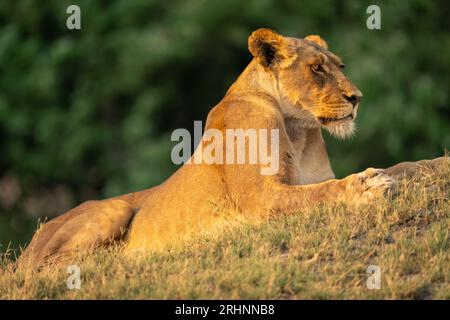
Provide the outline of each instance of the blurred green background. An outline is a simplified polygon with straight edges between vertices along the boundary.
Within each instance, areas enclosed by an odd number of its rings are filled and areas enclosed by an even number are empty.
[[[247,46],[247,36],[259,27],[272,28],[285,35],[303,37],[309,34],[319,34],[328,41],[330,49],[342,57],[347,66],[346,72],[364,93],[358,119],[358,134],[350,141],[337,141],[326,135],[333,167],[339,178],[370,166],[383,167],[402,161],[441,156],[450,145],[449,99],[450,79],[450,59],[449,6],[447,1],[412,0],[380,1],[225,0],[219,1],[182,0],[178,1],[126,0],[106,1],[18,0],[0,2],[0,252],[10,243],[14,247],[28,241],[40,217],[52,217],[87,199],[99,199],[150,187],[163,181],[176,169],[170,162],[170,133],[176,128],[193,129],[193,120],[203,120],[251,59]],[[371,3],[381,6],[382,30],[368,30],[366,9]],[[75,3],[81,7],[81,30],[68,30],[66,7]]]

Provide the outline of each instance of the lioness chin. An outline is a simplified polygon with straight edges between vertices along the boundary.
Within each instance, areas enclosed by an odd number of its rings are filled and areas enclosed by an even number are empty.
[[[214,225],[218,218],[216,207],[220,206],[226,212],[227,208],[236,209],[245,216],[294,213],[301,214],[302,209],[321,204],[341,201],[363,203],[382,196],[391,189],[397,177],[405,173],[413,173],[419,166],[414,163],[403,163],[385,170],[372,169],[340,179],[334,179],[321,131],[322,127],[341,139],[353,134],[355,121],[362,93],[343,73],[343,63],[339,57],[328,50],[327,43],[318,36],[309,36],[303,39],[282,36],[271,30],[259,28],[249,36],[248,43],[253,59],[228,91],[222,101],[209,112],[205,129],[213,128],[223,133],[230,128],[279,130],[279,170],[274,175],[261,175],[260,164],[185,164],[163,183],[153,188],[101,201],[89,201],[46,223],[36,232],[28,246],[19,259],[19,266],[37,269],[47,264],[68,259],[75,252],[86,252],[93,248],[109,244],[112,240],[121,239],[125,231],[125,252],[162,250],[175,239],[184,239],[199,230]],[[442,160],[422,161],[420,165],[435,165]],[[200,145],[208,145],[207,139],[203,138]]]

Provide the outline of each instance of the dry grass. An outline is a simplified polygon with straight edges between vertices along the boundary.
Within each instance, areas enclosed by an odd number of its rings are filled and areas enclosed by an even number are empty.
[[[410,181],[401,182],[399,196],[391,200],[381,200],[371,205],[354,210],[344,206],[326,207],[287,217],[281,217],[256,225],[244,223],[211,235],[201,237],[180,248],[172,248],[166,253],[153,255],[138,259],[127,259],[115,248],[96,253],[82,260],[73,261],[81,267],[81,290],[68,290],[66,284],[67,274],[65,269],[46,271],[32,277],[13,272],[13,265],[6,255],[1,261],[0,278],[0,299],[226,299],[450,299],[450,242],[449,238],[450,214],[449,196],[450,176],[450,165],[435,173],[426,172]],[[369,290],[366,285],[367,277],[366,269],[370,264],[381,267],[381,290]]]

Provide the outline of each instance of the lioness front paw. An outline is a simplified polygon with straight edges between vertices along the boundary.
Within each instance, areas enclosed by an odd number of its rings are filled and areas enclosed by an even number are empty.
[[[397,182],[391,177],[385,173],[385,170],[381,169],[369,168],[360,173],[354,174],[348,177],[349,179],[348,184],[345,186],[351,201],[361,203],[366,203],[376,198],[386,195],[388,192],[393,190]]]

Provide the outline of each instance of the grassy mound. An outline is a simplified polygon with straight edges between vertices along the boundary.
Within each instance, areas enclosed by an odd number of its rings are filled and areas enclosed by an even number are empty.
[[[450,214],[450,165],[437,172],[425,172],[411,180],[401,182],[398,196],[391,200],[383,199],[370,205],[356,209],[347,208],[343,205],[331,206],[299,213],[292,216],[275,218],[258,224],[242,223],[207,236],[201,236],[180,248],[171,248],[168,252],[137,259],[126,258],[117,248],[111,248],[74,261],[81,269],[81,289],[69,290],[66,283],[69,276],[65,268],[61,270],[48,270],[33,276],[13,272],[13,266],[7,254],[2,257],[0,271],[0,299],[214,299],[401,299],[450,299],[450,242],[449,238]],[[370,289],[366,286],[369,275],[366,270],[371,264],[380,267],[381,284],[380,289]]]

